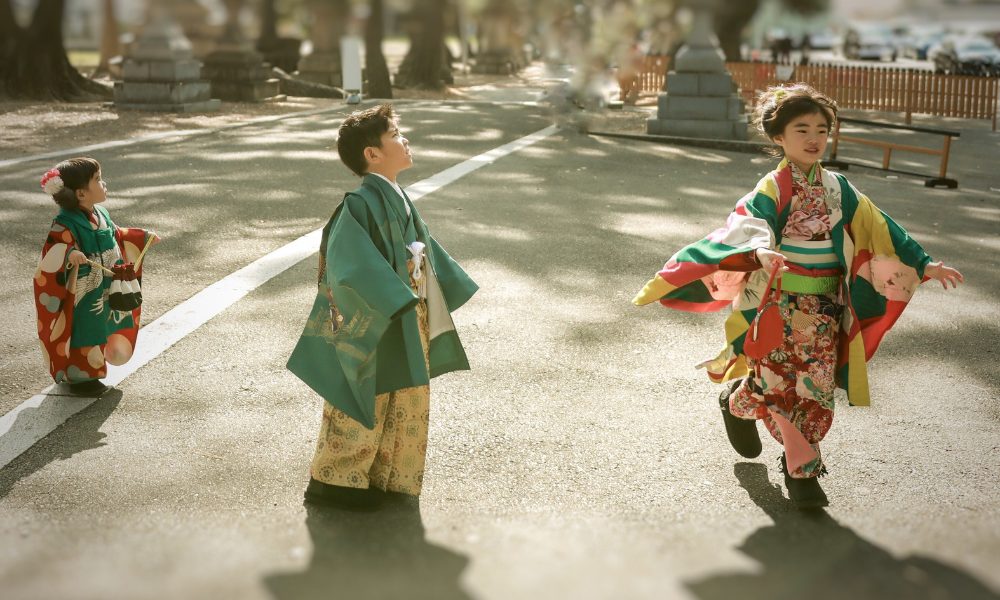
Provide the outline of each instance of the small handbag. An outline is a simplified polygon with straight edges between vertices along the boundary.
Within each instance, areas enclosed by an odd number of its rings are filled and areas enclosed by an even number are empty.
[[[109,268],[100,263],[87,259],[88,263],[94,267],[102,269],[106,274],[113,278],[109,288],[108,305],[111,310],[123,312],[131,312],[142,305],[142,296],[140,284],[136,272],[141,264],[145,254],[154,240],[154,236],[150,235],[147,240],[135,263],[125,262],[114,265]]]
[[[751,323],[744,339],[743,348],[744,355],[757,360],[761,360],[782,344],[784,337],[784,325],[779,306],[781,295],[781,278],[779,274],[780,266],[776,265],[771,273],[755,317]],[[776,288],[771,289],[776,277],[777,279]]]

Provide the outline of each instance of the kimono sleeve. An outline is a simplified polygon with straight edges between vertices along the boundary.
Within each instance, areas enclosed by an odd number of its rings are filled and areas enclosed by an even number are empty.
[[[857,205],[846,228],[849,232],[853,245],[853,255],[850,259],[848,277],[851,311],[857,325],[850,335],[856,340],[859,332],[863,341],[864,359],[869,360],[874,354],[883,338],[902,313],[924,278],[924,269],[931,259],[923,249],[906,231],[880,210],[865,196],[851,187],[857,198]],[[861,357],[861,345],[854,351]]]
[[[754,191],[742,198],[728,217],[724,226],[710,233],[704,238],[686,246],[672,256],[658,273],[648,281],[632,302],[641,306],[658,300],[665,307],[692,312],[708,312],[721,310],[726,307],[739,295],[746,278],[745,273],[759,267],[751,260],[752,252],[757,249],[773,247],[775,237],[769,220],[759,216],[748,208],[759,193]],[[767,200],[758,202],[758,212],[767,209]],[[769,200],[773,208],[773,200]]]
[[[364,201],[359,197],[349,195],[345,200],[345,210],[341,210],[331,230],[326,251],[326,275],[334,300],[346,320],[359,311],[366,314],[379,338],[391,321],[416,305],[418,299],[408,282],[404,282],[385,256],[378,249],[372,239],[374,233],[368,230]]]
[[[859,241],[866,241],[876,256],[896,257],[902,264],[915,270],[918,278],[923,279],[925,266],[933,260],[917,241],[911,237],[907,231],[873,203],[868,197],[855,190],[858,198],[858,205],[851,223],[856,245]]]
[[[453,312],[463,305],[478,291],[479,287],[464,270],[445,250],[433,237],[429,235],[432,250],[434,273],[438,280],[449,311]]]
[[[70,229],[54,221],[43,246],[41,256],[33,280],[33,287],[37,319],[37,327],[44,362],[54,380],[58,383],[65,379],[69,353],[69,344],[72,328],[73,318],[74,296],[70,291],[72,278],[76,277],[76,271],[67,269],[67,258],[70,250],[77,245]]]
[[[123,259],[127,262],[135,264],[152,234],[143,229],[134,227],[116,227],[115,236],[122,253]],[[148,253],[143,256],[143,261],[136,270],[137,277],[142,277],[142,267],[148,257]]]
[[[390,323],[417,303],[417,297],[376,246],[367,225],[368,215],[362,198],[349,195],[333,220],[325,252],[326,268],[314,305],[301,337],[288,362],[288,368],[328,402],[368,428],[373,429],[376,391],[376,348]]]

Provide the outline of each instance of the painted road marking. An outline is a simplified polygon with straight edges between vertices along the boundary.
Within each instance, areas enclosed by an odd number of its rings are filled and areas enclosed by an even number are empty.
[[[317,229],[260,258],[202,290],[141,329],[135,354],[125,366],[109,366],[105,383],[116,385],[190,333],[258,287],[316,252],[322,229]],[[67,397],[60,386],[53,385],[33,396],[0,418],[0,468],[6,465],[73,415],[95,402],[93,398]],[[471,158],[406,188],[407,194],[415,201],[503,157],[523,149],[544,139],[558,131],[558,126],[550,126],[537,132]]]

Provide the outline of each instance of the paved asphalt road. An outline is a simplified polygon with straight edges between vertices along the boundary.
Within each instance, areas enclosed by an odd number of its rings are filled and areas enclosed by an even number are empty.
[[[931,253],[961,267],[969,283],[957,291],[923,288],[871,364],[872,408],[849,408],[842,402],[824,449],[831,472],[823,483],[833,502],[826,514],[804,517],[784,500],[773,441],[758,461],[742,461],[726,444],[713,387],[692,364],[718,351],[723,317],[632,307],[628,300],[674,250],[718,225],[737,198],[773,165],[767,157],[590,137],[567,129],[425,197],[417,205],[434,233],[480,284],[481,292],[455,315],[474,370],[435,379],[426,482],[420,501],[400,501],[372,515],[313,509],[301,505],[322,402],[283,368],[312,301],[315,261],[306,260],[273,279],[178,343],[0,471],[0,598],[26,598],[348,598],[684,598],[704,600],[808,598],[999,598],[1000,515],[996,478],[1000,432],[998,342],[1000,214],[994,133],[974,132],[952,162],[964,186],[959,191],[927,190],[917,179],[887,179],[876,171],[851,170],[851,180],[908,229]],[[356,182],[328,151],[341,112],[96,153],[111,184],[110,212],[121,224],[154,227],[165,237],[146,267],[147,323],[200,289],[323,223],[343,191]],[[34,188],[41,162],[1,171],[5,329],[3,413],[47,384],[38,364],[29,283],[50,210]],[[541,108],[480,104],[399,103],[418,163],[402,180],[410,183],[548,125]]]

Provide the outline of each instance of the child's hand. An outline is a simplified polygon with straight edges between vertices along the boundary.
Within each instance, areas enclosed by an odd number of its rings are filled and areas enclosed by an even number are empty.
[[[788,267],[785,265],[786,257],[781,253],[767,249],[759,248],[754,252],[763,269],[769,273],[777,266],[782,272],[788,270]]]
[[[945,289],[948,289],[949,282],[952,288],[957,288],[958,283],[964,283],[964,276],[956,269],[947,266],[941,261],[934,263],[929,263],[924,270],[925,275],[940,282]]]
[[[67,261],[72,267],[77,267],[87,262],[86,255],[78,250],[74,249],[70,251],[68,256]]]

